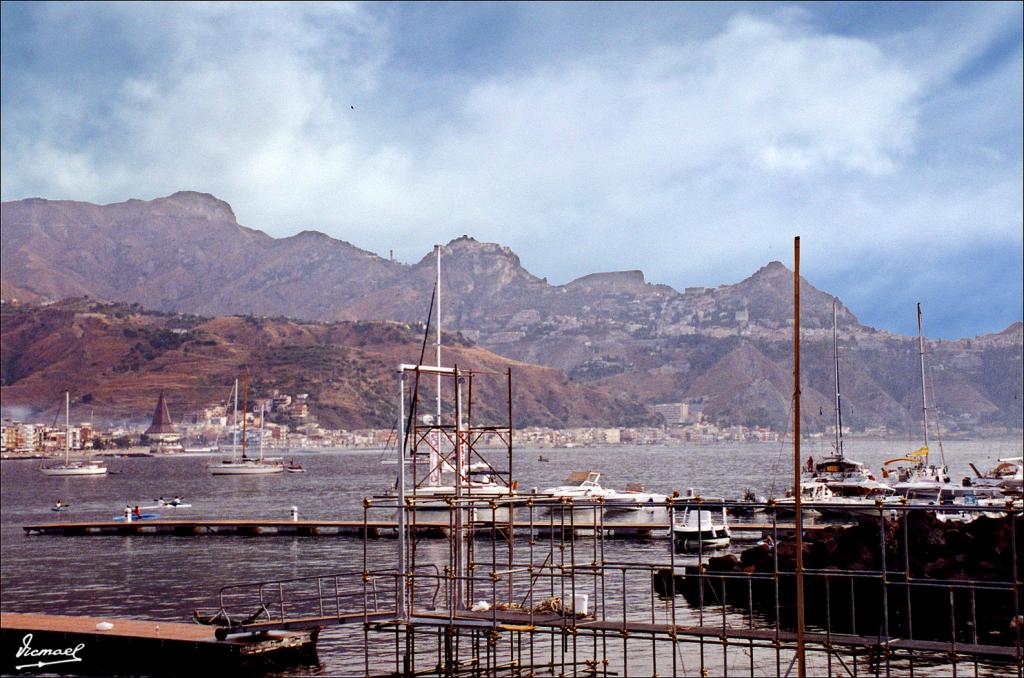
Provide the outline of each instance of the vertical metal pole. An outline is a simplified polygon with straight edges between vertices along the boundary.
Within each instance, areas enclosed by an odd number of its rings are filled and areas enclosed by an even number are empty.
[[[399,376],[399,422],[398,441],[399,456],[398,463],[399,468],[398,519],[398,558],[399,584],[397,594],[397,607],[398,617],[404,619],[406,615],[405,579],[406,569],[406,523],[405,500],[405,467],[406,449],[404,403],[405,371],[400,369]]]
[[[799,268],[800,236],[795,236],[794,242],[794,417],[793,489],[795,500],[795,538],[796,560],[796,657],[799,678],[806,677],[806,668],[804,652],[804,594],[802,536],[802,512],[800,478],[801,465],[800,448],[800,396],[801,392],[800,381],[800,279]]]
[[[455,538],[454,546],[455,552],[456,599],[458,605],[463,605],[464,575],[465,577],[463,538],[464,516],[462,503],[464,491],[464,485],[463,480],[465,471],[463,456],[463,431],[462,392],[461,375],[458,367],[454,366],[453,378],[454,382],[455,406],[455,424],[454,428],[455,460]]]
[[[923,465],[928,465],[929,451],[928,426],[928,414],[927,399],[925,381],[924,358],[924,350],[922,328],[922,315],[921,304],[917,303],[917,310],[918,337],[919,349],[919,358],[921,377],[923,422],[924,430],[923,432],[925,453]]]
[[[436,259],[435,302],[436,334],[436,365],[439,369],[442,365],[441,359],[442,329],[441,306],[441,245],[435,245]],[[430,471],[429,484],[435,486],[440,484],[441,430],[436,428],[434,438],[434,444],[429,456]],[[439,371],[436,377],[436,419],[434,423],[435,427],[440,427],[442,422],[442,376]]]

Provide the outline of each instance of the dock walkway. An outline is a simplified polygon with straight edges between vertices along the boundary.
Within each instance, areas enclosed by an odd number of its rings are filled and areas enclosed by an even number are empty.
[[[193,536],[216,535],[271,536],[339,536],[376,538],[397,536],[398,524],[394,521],[331,520],[251,519],[157,519],[126,522],[105,520],[99,521],[50,522],[22,526],[26,534],[73,536],[106,535],[158,535]],[[605,537],[620,538],[668,538],[668,523],[646,523],[606,521],[599,526]],[[516,521],[512,526],[517,534],[528,534],[532,528],[534,534],[564,533],[566,537],[594,535],[594,524],[533,523]],[[733,532],[752,533],[756,535],[791,532],[795,529],[792,523],[759,522],[755,523],[730,523]],[[424,536],[443,536],[450,527],[449,521],[416,521],[415,528]],[[478,523],[474,526],[479,534],[489,534],[494,528],[491,523]],[[823,529],[829,525],[804,525],[805,532]],[[497,529],[507,528],[507,523],[497,523]]]

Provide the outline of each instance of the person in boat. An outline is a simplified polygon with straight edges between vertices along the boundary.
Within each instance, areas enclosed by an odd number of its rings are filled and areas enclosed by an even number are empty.
[[[171,501],[169,505],[176,506],[182,503],[182,499],[179,495],[175,495]]]
[[[157,501],[158,505],[163,506],[167,504],[166,500],[161,496],[160,496]]]
[[[132,516],[136,518],[140,518],[141,516],[141,512],[140,508],[137,504],[132,511]]]
[[[814,471],[814,465],[813,456],[809,456],[806,463],[806,469],[808,473],[810,473]]]
[[[64,507],[64,505],[61,499],[59,498],[57,499],[55,503],[55,507],[56,509],[60,509]]]

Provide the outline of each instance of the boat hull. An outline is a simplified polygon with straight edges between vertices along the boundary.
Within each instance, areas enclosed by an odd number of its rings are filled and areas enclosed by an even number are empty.
[[[260,464],[223,463],[221,464],[211,464],[207,466],[213,475],[266,475],[282,473],[285,470],[283,466],[276,465]]]
[[[62,466],[58,467],[42,468],[41,471],[44,475],[51,476],[61,476],[65,477],[74,476],[98,476],[107,474],[108,470],[105,466],[71,466],[69,467]]]

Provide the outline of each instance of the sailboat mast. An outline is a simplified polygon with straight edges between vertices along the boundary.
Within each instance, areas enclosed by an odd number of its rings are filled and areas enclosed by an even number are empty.
[[[242,457],[243,462],[247,459],[246,453],[247,437],[247,419],[246,415],[247,409],[247,384],[248,372],[247,368],[243,374],[243,407],[242,411],[243,415]]]
[[[232,462],[237,461],[237,423],[238,401],[238,381],[237,377],[234,381],[233,395],[234,405],[233,407],[231,435],[232,439]]]
[[[927,397],[925,381],[924,356],[924,349],[922,327],[922,311],[920,301],[917,304],[917,317],[920,370],[921,374],[922,404],[924,435],[924,448],[925,450],[924,465],[928,463],[929,444],[928,435],[928,414]]]
[[[833,337],[834,359],[835,383],[835,404],[836,432],[835,439],[836,453],[841,461],[844,457],[842,434],[841,403],[841,397],[839,373],[839,362],[837,336],[837,302],[833,299]]]
[[[70,445],[70,437],[71,439],[69,418],[70,400],[69,389],[65,391],[66,398],[66,444],[65,465],[69,465]]]
[[[261,401],[259,436],[259,460],[261,464],[263,461],[264,437],[263,435],[264,427],[265,404]]]

